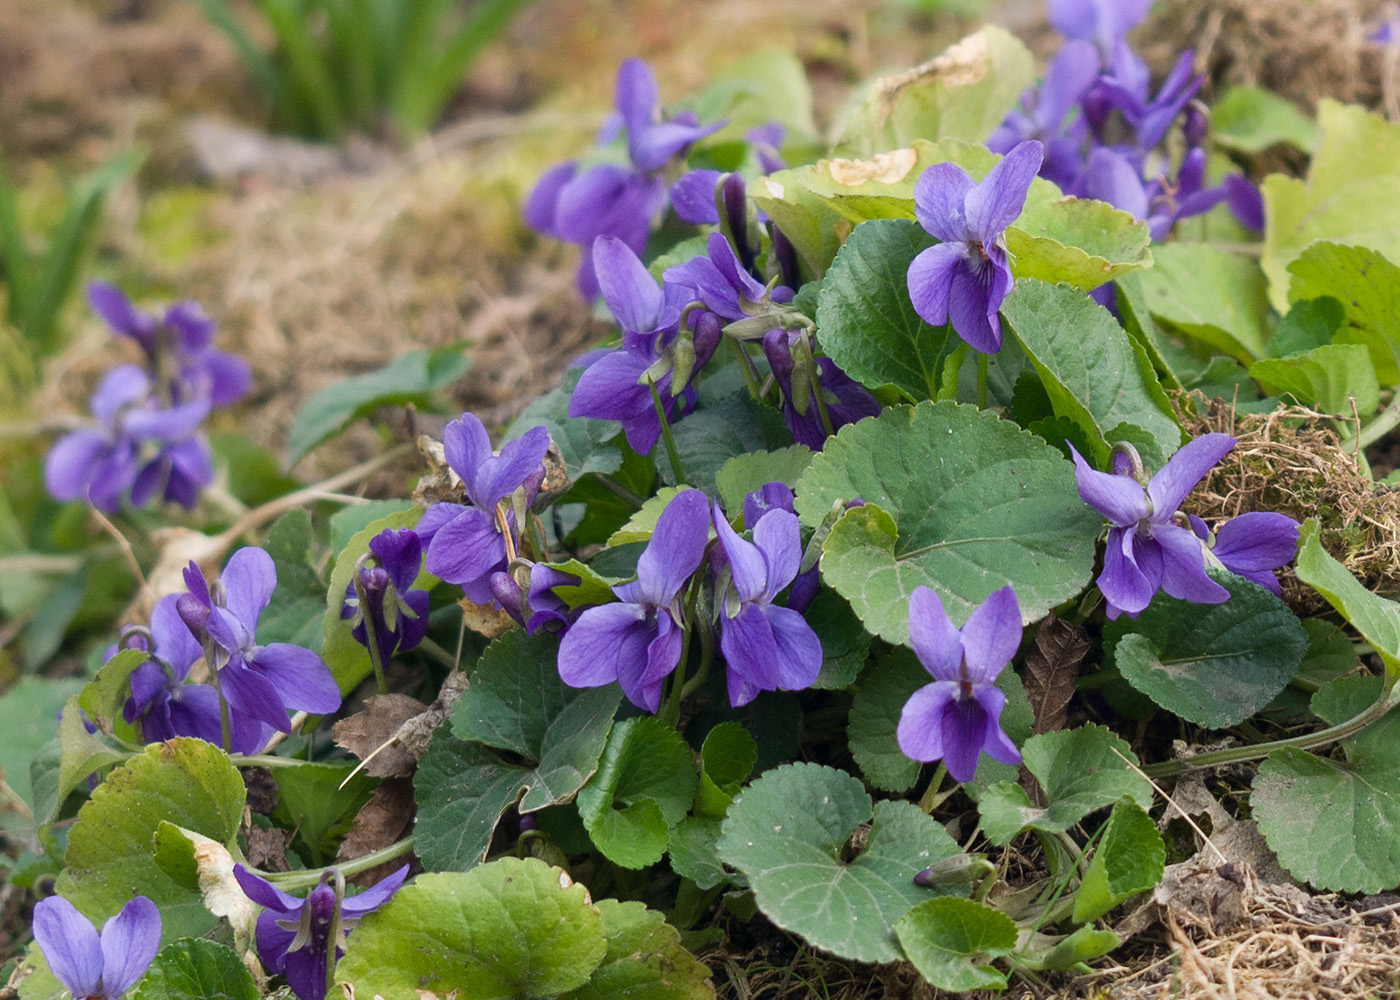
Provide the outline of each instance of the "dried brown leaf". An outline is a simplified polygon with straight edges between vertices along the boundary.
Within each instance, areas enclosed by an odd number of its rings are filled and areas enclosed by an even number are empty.
[[[1066,709],[1075,692],[1080,663],[1092,645],[1082,627],[1069,624],[1050,615],[1037,626],[1031,650],[1026,654],[1023,680],[1034,714],[1034,734],[1040,734],[1065,728]]]
[[[404,723],[426,711],[427,707],[417,699],[401,694],[375,695],[368,699],[364,710],[334,724],[332,731],[336,744],[363,760],[375,754],[363,770],[371,776],[389,778],[412,775],[418,759],[398,745],[395,736]]]
[[[394,778],[380,784],[369,801],[359,812],[338,851],[337,861],[346,861],[366,855],[393,844],[408,830],[415,813],[415,802],[412,781],[407,778]],[[402,865],[402,859],[395,859],[355,876],[354,881],[361,884],[373,884]]]

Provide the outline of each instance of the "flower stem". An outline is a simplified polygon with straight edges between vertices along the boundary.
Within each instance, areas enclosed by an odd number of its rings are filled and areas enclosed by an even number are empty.
[[[934,809],[946,799],[947,795],[939,794],[947,773],[946,764],[940,761],[919,804],[919,808],[927,814],[931,814]]]
[[[677,485],[682,485],[686,483],[681,462],[658,390],[653,381],[649,385],[655,410],[659,421],[661,434]]]
[[[743,342],[735,338],[728,338],[733,345],[740,360],[740,366],[746,386],[752,398],[756,401],[760,399],[762,394],[758,377],[751,358]]]
[[[1360,732],[1389,713],[1400,701],[1400,695],[1393,684],[1388,683],[1380,698],[1356,716],[1339,724],[1308,734],[1257,744],[1198,754],[1192,757],[1158,763],[1142,768],[1144,774],[1154,778],[1175,776],[1193,770],[1262,758],[1279,749],[1311,749],[1344,739]]]
[[[976,351],[977,379],[977,405],[979,409],[986,409],[987,403],[988,356],[980,351]]]
[[[288,890],[313,887],[319,883],[323,873],[331,869],[337,869],[344,877],[350,877],[406,855],[412,851],[416,840],[412,835],[385,847],[351,860],[320,868],[299,870],[285,873],[259,871],[255,873],[284,890]]]

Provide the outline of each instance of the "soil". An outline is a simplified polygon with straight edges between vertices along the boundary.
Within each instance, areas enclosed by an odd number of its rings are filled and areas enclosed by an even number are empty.
[[[406,350],[469,342],[473,366],[452,400],[499,426],[558,380],[565,365],[607,332],[573,291],[574,250],[535,238],[518,217],[521,199],[544,168],[586,149],[611,100],[614,66],[636,54],[652,63],[665,98],[697,91],[724,62],[768,45],[798,51],[813,80],[819,117],[829,121],[851,84],[879,68],[904,68],[935,54],[968,26],[951,16],[919,13],[937,3],[830,0],[537,0],[479,62],[437,133],[407,151],[358,140],[346,152],[280,145],[261,134],[266,115],[228,42],[185,0],[3,0],[0,4],[0,131],[8,170],[39,195],[137,141],[150,151],[136,191],[122,194],[111,204],[93,272],[135,289],[143,301],[197,298],[220,323],[219,344],[251,359],[256,391],[214,429],[238,429],[278,453],[296,411],[311,394],[342,377],[376,368]],[[1392,997],[1400,980],[1400,924],[1389,902],[1310,901],[1269,885],[1249,887],[1238,924],[1229,931],[1202,924],[1164,902],[1156,924],[1112,957],[1121,965],[1082,980],[1015,985],[1006,996]],[[1260,82],[1307,108],[1326,95],[1381,107],[1390,99],[1378,55],[1364,43],[1363,27],[1383,7],[1379,0],[1171,0],[1139,35],[1154,65],[1163,66],[1184,46],[1194,46],[1213,87]],[[773,929],[756,934],[732,921],[726,944],[705,954],[725,998],[933,996],[908,968],[869,969],[825,960]],[[70,414],[122,350],[93,318],[73,308],[69,348],[49,366],[35,409],[44,414]],[[383,450],[386,433],[362,425],[303,461],[294,472],[309,482]],[[1036,0],[990,3],[991,16],[1045,52],[1055,45]],[[0,916],[11,930],[19,910],[15,894],[0,890]],[[1223,511],[1242,487],[1216,483]]]

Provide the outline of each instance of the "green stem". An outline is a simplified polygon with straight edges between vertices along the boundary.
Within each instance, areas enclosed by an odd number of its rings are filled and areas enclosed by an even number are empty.
[[[419,643],[418,649],[450,669],[456,669],[456,660],[452,654],[443,647],[431,639],[425,636]]]
[[[654,382],[650,382],[649,386],[655,410],[660,426],[661,434],[677,485],[682,485],[686,482],[679,454],[677,450],[659,393]]]
[[[926,790],[919,803],[919,807],[925,814],[930,814],[948,796],[939,794],[947,773],[946,764],[940,760]]]
[[[395,860],[411,852],[416,838],[410,836],[386,847],[354,859],[323,868],[309,869],[283,873],[255,872],[284,891],[312,887],[318,884],[323,873],[331,868],[338,869],[343,876],[351,877],[389,861]]]
[[[700,637],[701,661],[696,673],[685,682],[680,694],[681,701],[691,695],[702,686],[706,679],[713,659],[714,649],[714,634],[708,618],[699,614],[694,614],[691,620]]]
[[[609,475],[601,473],[594,473],[599,484],[617,497],[630,505],[636,510],[640,510],[645,503],[645,499],[638,494],[619,483]]]
[[[664,707],[663,719],[673,728],[678,727],[681,703],[685,693],[683,679],[693,628],[688,627],[683,630],[682,647],[677,666],[670,678],[668,695]]]
[[[1306,750],[1341,740],[1360,732],[1383,717],[1400,702],[1400,695],[1394,685],[1389,685],[1378,700],[1356,716],[1339,724],[1308,734],[1252,745],[1199,754],[1189,758],[1163,762],[1143,768],[1143,772],[1152,778],[1169,777],[1195,770],[1267,757],[1275,750],[1289,748]]]
[[[977,368],[977,405],[979,409],[986,409],[987,403],[988,356],[980,351],[975,351]]]
[[[752,359],[749,355],[743,342],[734,338],[727,338],[733,344],[740,360],[740,366],[746,386],[752,398],[758,401],[761,397],[761,390],[757,373],[754,367]]]

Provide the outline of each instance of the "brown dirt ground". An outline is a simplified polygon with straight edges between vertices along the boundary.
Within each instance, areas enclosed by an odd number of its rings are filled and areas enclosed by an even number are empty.
[[[541,243],[518,220],[519,199],[544,166],[584,149],[610,99],[614,66],[627,55],[642,54],[656,67],[664,96],[677,97],[701,86],[717,66],[765,43],[795,47],[812,72],[819,108],[828,114],[850,83],[880,66],[905,67],[934,53],[959,30],[875,1],[538,0],[476,69],[444,132],[406,153],[371,149],[345,166],[299,183],[253,174],[218,187],[196,183],[185,125],[196,112],[256,125],[260,112],[229,46],[182,0],[0,0],[0,132],[10,164],[22,178],[92,165],[136,139],[152,150],[139,198],[128,191],[112,205],[98,269],[152,290],[152,299],[194,296],[221,322],[221,344],[247,353],[255,366],[256,395],[225,420],[275,450],[282,445],[293,413],[307,396],[340,377],[377,367],[404,350],[469,340],[475,365],[455,400],[501,422],[557,380],[561,367],[601,333],[572,293],[573,250]],[[1203,926],[1179,911],[1113,956],[1121,964],[1083,979],[1038,986],[1016,982],[1006,996],[1378,999],[1400,995],[1400,929],[1389,901],[1351,907],[1325,897],[1308,900],[1254,884],[1232,929]],[[1214,85],[1263,82],[1306,106],[1325,94],[1381,105],[1381,67],[1360,29],[1382,5],[1373,0],[1170,0],[1141,36],[1159,66],[1183,44],[1193,44]],[[776,934],[737,944],[707,956],[726,997],[748,1000],[806,997],[931,997],[907,968],[870,969],[822,959]],[[118,351],[95,322],[74,312],[74,344],[50,370],[39,412],[68,412]],[[297,469],[309,480],[382,449],[381,437],[362,427]],[[1052,44],[1033,0],[998,3],[998,20],[1027,34],[1042,53]],[[1220,483],[1222,511],[1236,484]]]

